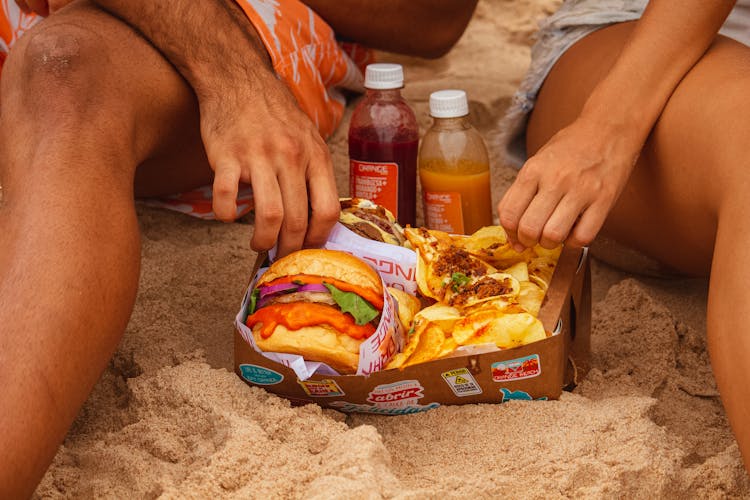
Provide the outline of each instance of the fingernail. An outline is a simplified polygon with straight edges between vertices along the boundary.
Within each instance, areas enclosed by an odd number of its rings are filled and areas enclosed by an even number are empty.
[[[514,243],[513,246],[513,248],[516,252],[521,253],[527,248],[523,245],[519,243]]]

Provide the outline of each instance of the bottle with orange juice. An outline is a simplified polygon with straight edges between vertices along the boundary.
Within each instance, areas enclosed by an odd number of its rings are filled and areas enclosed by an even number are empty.
[[[470,123],[467,95],[463,90],[441,90],[430,94],[430,114],[434,119],[433,124],[423,137],[418,159],[419,176],[423,193],[425,226],[455,234],[470,234],[482,227],[493,224],[489,162],[487,150],[481,135]]]

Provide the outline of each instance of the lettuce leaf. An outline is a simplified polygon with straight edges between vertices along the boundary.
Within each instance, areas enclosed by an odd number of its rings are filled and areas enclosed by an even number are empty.
[[[251,293],[250,298],[247,309],[247,316],[251,315],[255,312],[260,293],[260,288],[255,288]]]
[[[355,293],[343,291],[328,283],[323,282],[323,284],[330,292],[333,299],[344,313],[348,313],[354,318],[356,325],[363,325],[368,323],[374,319],[379,315],[379,311],[367,301]]]

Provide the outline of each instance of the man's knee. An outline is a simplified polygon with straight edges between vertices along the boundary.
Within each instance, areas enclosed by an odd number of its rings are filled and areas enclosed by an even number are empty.
[[[25,107],[30,110],[37,108],[45,110],[64,110],[69,113],[83,112],[96,101],[96,97],[109,78],[106,70],[108,60],[105,40],[95,32],[79,25],[49,20],[43,22],[21,38],[11,51],[3,71],[3,86],[1,94],[5,98],[12,96],[20,97]]]

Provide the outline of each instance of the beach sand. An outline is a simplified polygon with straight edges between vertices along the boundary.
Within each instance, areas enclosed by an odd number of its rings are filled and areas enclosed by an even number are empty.
[[[139,205],[143,261],[138,301],[121,345],[80,414],[35,495],[42,497],[147,497],[370,498],[545,497],[723,498],[750,496],[750,484],[719,399],[706,352],[705,327],[706,281],[648,278],[593,260],[593,370],[573,393],[564,393],[559,401],[442,407],[426,413],[399,417],[348,416],[312,405],[296,408],[261,389],[248,387],[232,371],[232,326],[255,255],[249,248],[252,222],[229,224],[207,222]],[[481,0],[475,17],[456,49],[440,60],[428,61],[385,55],[380,59],[404,63],[407,77],[406,95],[414,106],[423,129],[428,126],[427,97],[432,90],[460,87],[468,91],[473,119],[482,133],[490,137],[529,61],[529,48],[537,22],[557,6],[553,0]],[[341,194],[347,194],[346,121],[330,142]],[[493,186],[498,198],[516,173],[498,162],[498,151],[491,147],[494,164]]]

